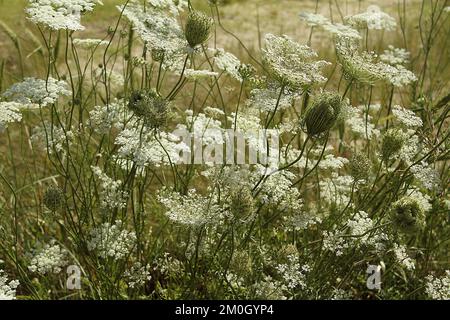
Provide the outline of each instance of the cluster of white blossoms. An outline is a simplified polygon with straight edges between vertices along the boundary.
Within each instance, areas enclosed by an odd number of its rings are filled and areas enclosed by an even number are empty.
[[[125,271],[123,276],[126,282],[130,288],[135,288],[143,285],[152,278],[150,274],[150,270],[151,270],[150,266],[146,265],[143,265],[139,262],[135,262],[129,269]]]
[[[126,202],[128,195],[127,191],[122,190],[122,181],[118,180],[114,180],[105,173],[97,166],[91,166],[92,170],[99,180],[100,182],[100,199],[102,208],[111,209],[118,208],[116,209],[121,209],[126,207]]]
[[[183,225],[195,227],[199,227],[208,224],[220,224],[227,213],[221,206],[217,204],[217,196],[213,193],[208,196],[204,196],[200,194],[194,189],[190,189],[186,195],[166,190],[161,191],[158,195],[159,202],[164,205],[167,211],[165,213],[168,218],[174,222]]]
[[[291,290],[300,288],[303,289],[307,287],[306,280],[307,273],[312,269],[307,265],[301,265],[298,258],[296,254],[289,254],[287,257],[287,263],[278,264],[275,268],[278,272],[283,280],[283,284],[282,288],[288,291]]]
[[[30,137],[31,142],[41,149],[41,150],[50,153],[48,154],[61,153],[65,155],[66,151],[65,150],[71,146],[73,142],[75,136],[75,132],[67,130],[67,131],[60,127],[54,126],[49,122],[45,121],[42,126],[37,127],[33,129],[31,139]]]
[[[102,134],[107,133],[113,128],[120,129],[125,127],[125,122],[130,119],[126,114],[126,109],[124,105],[123,101],[115,101],[106,106],[95,106],[89,113],[89,118],[87,124],[92,129],[96,132]]]
[[[409,52],[402,48],[396,48],[391,45],[389,45],[387,50],[384,50],[384,53],[380,55],[380,60],[385,63],[392,65],[392,66],[403,65],[407,64],[409,62],[410,54]]]
[[[415,261],[409,257],[406,250],[408,248],[404,245],[399,245],[395,243],[394,244],[393,251],[397,262],[408,270],[414,270],[415,268]]]
[[[374,5],[370,5],[365,12],[358,14],[350,16],[345,17],[345,21],[349,24],[358,28],[367,28],[370,30],[385,30],[390,31],[395,30],[397,25],[395,19],[386,13],[382,11],[378,6]]]
[[[360,108],[349,107],[346,111],[345,123],[353,134],[358,137],[368,138],[369,140],[380,135],[380,130],[376,128],[374,124],[371,121],[373,115],[367,114]]]
[[[117,260],[123,259],[129,255],[134,246],[136,239],[136,235],[134,232],[130,232],[122,228],[122,221],[117,221],[113,224],[106,222],[91,230],[90,234],[90,238],[87,244],[89,251],[96,251],[98,256],[105,259],[110,258]]]
[[[325,231],[323,234],[323,245],[324,249],[334,252],[335,255],[339,256],[343,255],[346,250],[350,248],[358,248],[362,246],[370,247],[374,249],[378,252],[381,252],[385,247],[384,242],[388,240],[388,236],[382,232],[376,232],[373,230],[375,227],[374,221],[368,217],[367,213],[363,211],[359,211],[354,214],[341,229],[338,229],[330,231]]]
[[[63,30],[65,29],[75,31],[84,30],[84,26],[81,25],[81,14],[88,11],[92,11],[97,3],[101,4],[101,1],[97,0],[29,0],[29,4],[25,11],[28,15],[28,19],[37,24],[41,24],[55,30]]]
[[[104,40],[98,39],[74,39],[73,41],[73,45],[80,48],[87,50],[91,50],[95,49],[99,47],[108,45],[109,42]]]
[[[395,117],[399,122],[407,127],[415,128],[416,127],[421,127],[423,124],[421,118],[417,117],[413,111],[409,110],[398,105],[395,105],[392,110],[392,112]]]
[[[441,181],[439,177],[439,173],[432,167],[428,164],[424,162],[414,165],[410,169],[414,176],[414,178],[418,180],[426,189],[431,190],[441,190]]]
[[[116,145],[119,145],[118,154],[119,158],[126,160],[132,160],[139,167],[145,167],[149,165],[159,166],[164,165],[169,165],[178,163],[183,160],[182,156],[184,152],[190,152],[190,148],[183,142],[182,142],[180,137],[170,133],[160,132],[157,133],[145,130],[142,133],[140,128],[130,128],[120,132],[115,141]]]
[[[0,269],[0,301],[3,300],[15,300],[16,298],[16,289],[19,285],[19,281],[15,280],[10,280],[10,282],[8,278],[5,274],[4,271]]]
[[[317,54],[308,46],[297,43],[287,36],[277,36],[269,33],[265,35],[265,41],[266,47],[263,51],[263,59],[275,78],[282,84],[295,88],[299,87],[304,88],[325,82],[328,79],[321,74],[322,69],[331,63],[323,60],[316,60]]]
[[[250,98],[248,101],[248,105],[252,107],[256,108],[264,112],[274,112],[276,106],[278,110],[283,110],[288,108],[292,106],[294,97],[293,95],[282,93],[280,100],[278,97],[280,94],[280,89],[276,88],[268,87],[269,88],[259,89],[258,88],[251,90],[250,94]]]
[[[358,31],[354,29],[350,26],[337,23],[333,23],[327,18],[320,14],[306,12],[302,12],[300,15],[300,19],[305,21],[309,26],[321,28],[323,30],[328,32],[337,38],[344,38],[350,40],[354,40],[361,39],[361,36]]]
[[[161,10],[168,10],[172,15],[176,16],[186,8],[188,7],[188,1],[186,0],[148,0],[149,4],[156,8],[160,9]]]
[[[157,1],[149,5],[145,8],[137,1],[133,0],[125,7],[121,6],[117,7],[132,24],[134,29],[144,42],[148,45],[151,50],[155,50],[163,53],[163,60],[172,60],[185,50],[187,45],[183,31],[176,18],[179,9],[172,10],[172,15],[166,11],[168,1]]]
[[[47,81],[45,80],[27,77],[23,82],[17,83],[12,86],[3,93],[3,97],[8,100],[26,105],[31,105],[37,104],[43,107],[55,103],[60,96],[67,96],[72,93],[67,88],[67,84],[65,81],[59,80],[49,77]]]
[[[1,132],[7,127],[8,123],[20,122],[22,118],[22,114],[21,114],[20,110],[23,105],[19,103],[13,102],[0,102],[0,132]]]
[[[436,277],[432,275],[428,275],[426,278],[426,292],[429,297],[436,300],[450,300],[450,270],[446,270],[444,275],[441,277]]]
[[[243,80],[241,75],[239,72],[239,67],[241,66],[241,62],[237,57],[221,48],[214,49],[212,48],[207,49],[213,54],[213,59],[216,66],[221,70],[225,72],[235,79],[239,81]]]
[[[63,248],[59,245],[54,242],[48,243],[50,244],[45,244],[42,248],[38,249],[34,252],[28,268],[32,272],[37,273],[41,275],[52,274],[57,274],[61,272],[62,268],[68,264],[68,254],[67,250]]]
[[[320,193],[322,200],[326,203],[331,205],[335,205],[339,208],[342,208],[346,206],[350,199],[350,194],[352,185],[354,181],[353,177],[346,175],[340,175],[336,172],[333,172],[330,177],[323,178],[319,183],[320,189]]]
[[[218,76],[219,74],[216,72],[208,70],[202,70],[186,69],[184,72],[184,76],[186,79],[195,80],[203,79],[208,78],[213,78]]]

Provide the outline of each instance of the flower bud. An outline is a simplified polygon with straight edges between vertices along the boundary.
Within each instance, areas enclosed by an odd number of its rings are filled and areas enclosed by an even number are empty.
[[[142,90],[133,92],[129,100],[128,107],[135,115],[143,120],[145,125],[153,129],[158,129],[166,123],[168,112],[168,102],[153,90]]]
[[[409,196],[405,196],[394,203],[391,212],[391,218],[394,226],[399,230],[406,233],[416,232],[422,228],[425,220],[425,216],[423,208],[418,201],[414,198]]]
[[[190,47],[194,48],[199,45],[205,42],[208,38],[210,34],[211,28],[213,24],[213,20],[202,12],[191,11],[188,16],[185,28],[185,35]]]
[[[306,125],[306,131],[308,135],[312,136],[316,136],[320,134],[329,130],[335,123],[339,115],[341,108],[341,97],[337,93],[329,92],[322,92],[316,99],[311,106],[306,112],[304,120],[304,124]]]
[[[46,207],[51,211],[55,211],[61,207],[63,203],[64,199],[63,193],[61,189],[55,186],[50,186],[45,192],[43,198],[43,202]]]
[[[381,149],[381,154],[382,158],[384,161],[389,160],[392,156],[398,152],[399,152],[403,145],[405,140],[405,136],[401,130],[397,129],[388,129],[383,136],[382,144]]]

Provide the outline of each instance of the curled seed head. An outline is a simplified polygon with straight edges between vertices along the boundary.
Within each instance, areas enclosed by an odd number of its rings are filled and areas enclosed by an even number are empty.
[[[425,220],[425,216],[424,211],[422,207],[418,201],[414,198],[409,196],[405,196],[394,203],[391,212],[391,217],[393,224],[396,228],[402,232],[407,233],[413,233],[419,230],[423,227]]]
[[[350,166],[351,176],[356,180],[367,180],[369,176],[371,169],[371,163],[369,159],[365,154],[358,152],[353,154],[352,158],[350,160]]]
[[[233,191],[231,195],[231,211],[235,216],[244,217],[251,215],[254,211],[255,202],[251,190],[248,188],[244,188]]]
[[[327,131],[332,128],[336,121],[339,115],[341,108],[342,103],[341,98],[337,93],[331,92],[323,92],[317,97],[311,106],[306,112],[304,120],[304,124],[306,125],[306,131],[308,135],[312,136],[316,136],[321,134]]]
[[[403,145],[405,141],[405,136],[401,130],[397,129],[388,129],[383,136],[382,144],[381,149],[381,155],[383,160],[388,160],[394,155],[399,152]]]
[[[63,203],[64,199],[63,193],[61,189],[60,188],[55,186],[50,186],[45,192],[43,198],[43,202],[46,207],[51,211],[55,211],[61,207]]]
[[[157,129],[163,126],[166,122],[168,114],[168,102],[153,90],[140,90],[132,93],[128,104],[128,108],[133,111],[135,115],[143,120],[145,125],[153,129]]]
[[[199,45],[205,42],[208,38],[213,24],[213,20],[209,17],[203,13],[198,11],[191,11],[188,16],[185,28],[185,35],[186,39],[191,47],[194,48]]]

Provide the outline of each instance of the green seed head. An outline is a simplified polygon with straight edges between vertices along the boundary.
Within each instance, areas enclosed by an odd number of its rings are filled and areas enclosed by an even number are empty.
[[[205,42],[208,38],[213,24],[213,20],[202,12],[192,11],[188,16],[185,28],[185,35],[190,47],[194,48],[199,45]]]
[[[425,220],[425,216],[423,208],[415,198],[409,196],[405,196],[394,203],[391,212],[391,218],[394,226],[399,230],[405,233],[413,233],[421,229],[424,225]]]
[[[401,130],[397,129],[389,129],[383,136],[381,151],[382,158],[384,161],[388,160],[395,154],[400,151],[405,141],[405,136]]]
[[[306,112],[305,116],[304,121],[308,135],[312,136],[316,136],[327,131],[332,128],[336,121],[339,115],[341,108],[342,103],[341,98],[337,93],[329,92],[323,92],[317,97],[311,106]]]
[[[168,102],[153,90],[142,90],[133,92],[129,100],[128,108],[133,111],[135,115],[143,120],[145,125],[153,129],[157,129],[163,126],[166,122],[168,114]]]
[[[43,198],[43,202],[44,204],[49,210],[54,211],[58,210],[62,205],[64,200],[64,198],[63,193],[61,189],[55,186],[50,186],[45,192]]]
[[[367,180],[369,176],[371,169],[371,163],[369,159],[365,154],[357,152],[357,153],[353,154],[352,158],[350,160],[350,166],[351,176],[356,180]]]
[[[246,217],[250,215],[254,212],[254,207],[255,205],[253,196],[251,190],[248,188],[243,188],[232,192],[231,198],[231,212],[236,216],[242,217]]]

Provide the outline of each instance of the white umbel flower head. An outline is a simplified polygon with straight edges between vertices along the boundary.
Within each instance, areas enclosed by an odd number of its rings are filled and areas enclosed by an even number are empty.
[[[98,256],[102,258],[111,258],[115,260],[119,260],[128,256],[133,248],[136,240],[136,236],[134,232],[130,232],[122,228],[122,224],[119,220],[114,225],[107,222],[102,224],[96,228],[93,229],[90,234],[90,239],[87,244],[89,251],[96,251]]]
[[[8,277],[4,274],[4,271],[0,269],[0,301],[3,300],[15,300],[16,298],[16,289],[19,285],[19,281],[15,280],[13,280],[9,281]]]
[[[68,253],[66,249],[63,248],[59,245],[52,242],[45,245],[40,249],[36,250],[30,262],[28,269],[32,272],[37,273],[41,275],[52,274],[50,273],[56,274],[60,273],[63,267],[67,265],[68,262],[67,257]]]
[[[54,30],[63,30],[65,29],[75,31],[85,30],[85,27],[81,25],[81,17],[82,13],[93,10],[96,3],[101,3],[101,1],[93,0],[30,0],[26,12],[28,15],[28,19],[37,24],[40,24],[48,27]]]
[[[407,127],[411,127],[412,128],[417,127],[421,127],[423,124],[421,118],[417,117],[413,111],[404,108],[396,104],[393,108],[392,112],[395,117],[399,122]]]
[[[351,16],[346,17],[345,20],[347,23],[358,28],[367,28],[370,30],[384,30],[391,31],[396,29],[396,23],[395,19],[386,13],[381,11],[379,7],[375,5],[370,5],[365,12]]]
[[[22,114],[20,112],[20,108],[22,104],[14,102],[0,102],[0,132],[5,128],[6,128],[8,123],[19,122],[20,122],[22,118]]]
[[[274,78],[281,83],[294,88],[305,88],[325,82],[327,79],[321,74],[322,68],[331,63],[321,60],[316,60],[317,54],[308,46],[297,43],[287,36],[276,36],[272,34],[266,34],[265,39],[266,47],[263,51],[264,60]]]
[[[48,81],[34,78],[25,78],[23,82],[17,83],[13,85],[3,93],[3,97],[11,101],[27,105],[39,104],[43,107],[55,103],[60,96],[66,96],[70,95],[70,91],[67,88],[67,83],[64,81],[59,81],[50,77]]]
[[[426,292],[429,297],[436,300],[450,300],[450,270],[446,270],[444,275],[440,278],[433,275],[426,276]]]

